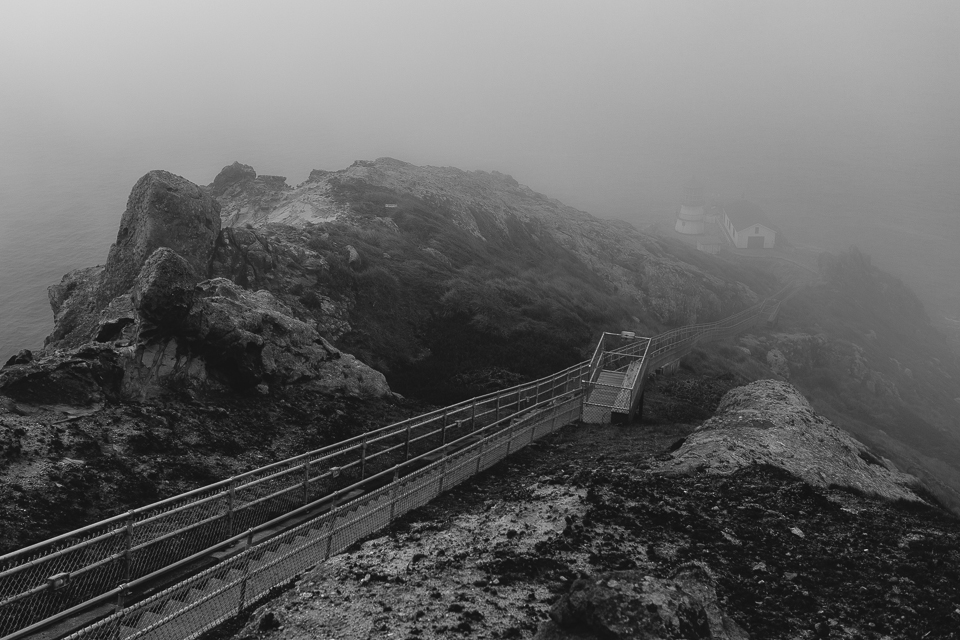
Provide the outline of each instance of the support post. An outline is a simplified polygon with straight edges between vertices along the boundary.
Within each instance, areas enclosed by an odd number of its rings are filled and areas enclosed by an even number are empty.
[[[240,586],[239,601],[237,610],[238,614],[242,611],[245,606],[247,584],[249,576],[250,564],[253,563],[249,553],[244,564],[242,574],[242,580]],[[246,547],[248,550],[252,547],[253,529],[249,528],[247,534],[246,543]]]
[[[361,445],[361,461],[360,459],[361,467],[361,480],[365,479],[366,469],[367,445],[366,439],[364,439]]]
[[[391,522],[395,519],[397,496],[398,488],[395,484],[391,490],[390,506],[390,510],[389,521]]]
[[[336,512],[336,508],[340,492],[338,491],[334,493],[334,494],[330,511],[331,514],[330,519],[330,530],[324,557],[324,560],[330,558],[332,549],[333,540],[336,530],[336,526],[338,513]]]
[[[302,492],[302,497],[303,505],[308,504],[309,500],[310,463],[311,461],[306,460],[303,465]]]
[[[410,457],[411,433],[411,425],[408,423],[406,427],[405,453],[404,462],[408,461]]]
[[[496,406],[495,421],[499,421],[500,417],[500,413],[501,395],[498,394],[496,400]]]
[[[231,477],[229,481],[229,487],[227,496],[228,500],[227,511],[228,527],[227,536],[232,537],[234,532],[235,520],[235,504],[236,482],[235,477]]]
[[[482,461],[484,450],[484,446],[485,438],[478,443],[478,450],[476,470],[475,473],[479,473],[481,469]]]
[[[131,509],[127,514],[124,531],[124,543],[125,547],[124,552],[124,583],[129,583],[132,578],[132,545],[134,512]]]
[[[471,432],[475,431],[476,427],[476,399],[474,399],[472,403],[471,414]]]

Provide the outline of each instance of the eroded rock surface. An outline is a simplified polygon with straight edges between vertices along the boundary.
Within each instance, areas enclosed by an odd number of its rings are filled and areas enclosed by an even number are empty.
[[[729,391],[724,397],[714,416],[696,429],[670,458],[657,468],[665,474],[688,474],[692,473],[729,474],[750,465],[765,464],[785,469],[817,487],[837,485],[892,499],[921,500],[912,490],[918,483],[917,478],[901,472],[889,461],[870,452],[868,448],[816,413],[801,393],[788,383],[772,380],[761,380]]]
[[[45,345],[51,348],[72,348],[96,338],[96,327],[101,312],[110,306],[114,299],[129,292],[146,261],[158,248],[165,247],[175,251],[199,276],[207,273],[220,227],[220,205],[207,193],[186,179],[165,171],[151,171],[139,180],[132,190],[122,217],[116,241],[111,248],[105,266],[82,269],[67,274],[61,283],[51,288],[49,294],[55,317],[55,326]]]
[[[571,640],[585,636],[621,640],[639,639],[686,638],[745,640],[750,637],[718,605],[714,578],[705,566],[691,563],[681,567],[669,578],[659,578],[637,570],[607,572],[575,581],[569,592],[560,598],[550,612],[552,622],[543,625],[534,640]]]
[[[296,312],[261,287],[283,271],[272,269],[278,261],[307,263],[307,269],[323,269],[323,260],[283,244],[276,250],[254,233],[235,229],[220,237],[220,205],[205,191],[185,179],[163,171],[151,171],[134,185],[106,265],[68,273],[60,284],[49,289],[56,322],[44,353],[36,359],[14,358],[0,372],[0,391],[27,403],[90,405],[109,399],[143,400],[160,396],[165,389],[186,387],[201,391],[235,390],[265,393],[290,384],[305,385],[320,392],[382,397],[390,392],[383,375],[337,349],[321,336],[309,314]],[[215,186],[218,193],[250,178],[252,169],[239,165],[227,168]],[[223,270],[234,276],[233,281],[209,276]],[[266,176],[271,185],[279,180]]]

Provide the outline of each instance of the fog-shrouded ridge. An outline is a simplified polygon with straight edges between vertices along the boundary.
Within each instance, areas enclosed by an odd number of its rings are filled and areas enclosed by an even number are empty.
[[[51,324],[45,289],[69,269],[103,262],[132,184],[149,169],[164,168],[203,185],[235,159],[298,184],[313,168],[341,169],[355,160],[390,156],[414,163],[503,171],[539,191],[600,216],[624,218],[641,225],[670,216],[684,181],[695,173],[712,197],[747,197],[762,206],[792,241],[834,250],[854,243],[917,290],[940,326],[960,325],[960,259],[955,249],[960,240],[960,90],[954,79],[960,75],[960,5],[951,2],[635,3],[487,2],[211,3],[36,2],[5,6],[0,35],[0,359],[23,347],[38,347]]]

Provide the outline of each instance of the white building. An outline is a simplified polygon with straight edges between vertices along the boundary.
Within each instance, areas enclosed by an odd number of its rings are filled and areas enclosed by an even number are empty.
[[[720,224],[731,243],[737,248],[748,249],[773,248],[776,243],[777,231],[767,218],[760,208],[746,200],[742,200],[729,203],[724,206]]]
[[[695,180],[691,180],[685,186],[675,225],[675,231],[687,235],[698,235],[705,233],[705,207],[701,187]]]

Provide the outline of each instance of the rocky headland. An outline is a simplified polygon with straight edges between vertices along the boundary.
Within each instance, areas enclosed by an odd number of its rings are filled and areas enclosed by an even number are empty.
[[[425,409],[554,372],[587,358],[599,331],[629,329],[648,336],[671,327],[723,318],[774,292],[796,273],[732,255],[708,256],[679,243],[642,233],[627,223],[601,220],[530,190],[505,174],[417,166],[385,158],[335,171],[314,171],[301,186],[235,162],[204,187],[162,170],[150,172],[134,186],[106,264],[71,272],[49,290],[56,326],[40,352],[21,351],[0,369],[0,551],[9,550],[92,521],[398,420]],[[693,637],[774,637],[763,615],[787,617],[796,637],[893,633],[931,615],[950,617],[952,592],[936,607],[924,598],[956,578],[956,523],[935,502],[960,510],[960,367],[910,291],[853,249],[841,256],[821,256],[819,274],[784,305],[778,325],[693,352],[675,376],[658,377],[645,405],[644,427],[590,432],[569,427],[527,477],[508,461],[436,508],[469,508],[435,527],[430,506],[381,538],[319,570],[293,600],[255,616],[242,634],[297,636],[321,622],[286,616],[302,604],[328,612],[321,600],[350,595],[352,604],[337,614],[426,637],[483,630],[509,637],[625,637],[641,617],[663,633]],[[886,516],[897,525],[876,543],[896,558],[898,616],[873,629],[865,621],[890,599],[879,592],[862,611],[842,584],[833,595],[848,607],[838,614],[813,589],[834,562],[864,562],[843,541]],[[389,586],[407,584],[409,601],[392,601]],[[827,537],[800,553],[811,527]],[[327,620],[325,630],[348,638],[345,626]],[[920,554],[929,574],[905,568]],[[577,460],[599,446],[604,454]],[[484,540],[462,537],[483,530]]]

